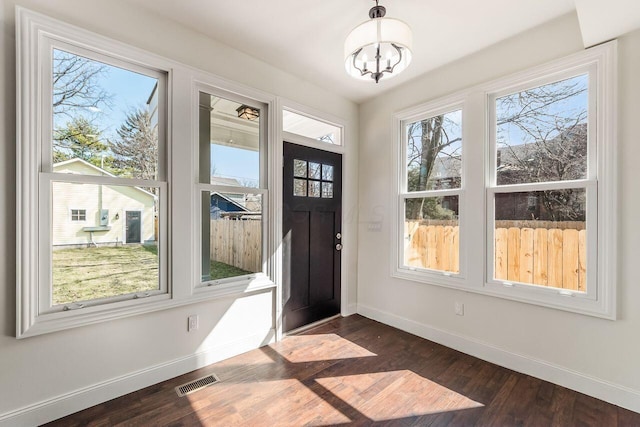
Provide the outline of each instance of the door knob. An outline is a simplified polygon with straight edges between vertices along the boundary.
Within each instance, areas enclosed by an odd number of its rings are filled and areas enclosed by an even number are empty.
[[[343,248],[342,244],[338,243],[338,245],[337,243],[335,247],[338,251],[342,250],[342,246]]]

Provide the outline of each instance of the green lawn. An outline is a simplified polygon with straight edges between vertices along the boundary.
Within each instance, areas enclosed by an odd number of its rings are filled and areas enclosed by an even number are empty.
[[[132,245],[132,246],[86,248],[58,250],[53,251],[53,304],[63,304],[137,292],[141,292],[158,289],[158,266],[157,247],[151,246]]]
[[[57,250],[53,251],[53,305],[70,303],[158,289],[158,259],[156,246],[129,245],[117,247],[97,247]],[[221,262],[211,261],[211,280],[250,274],[250,272]]]
[[[211,280],[215,280],[229,277],[233,277],[247,274],[251,274],[252,272],[241,269],[231,265],[220,262],[215,261],[211,261],[211,275],[210,273]]]

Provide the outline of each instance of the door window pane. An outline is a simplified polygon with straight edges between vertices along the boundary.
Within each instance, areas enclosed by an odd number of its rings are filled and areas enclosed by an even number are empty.
[[[462,149],[462,109],[404,125],[407,138],[406,152],[407,156],[407,191],[411,192],[416,191],[437,190],[461,187]]]
[[[322,182],[322,198],[333,198],[333,183],[327,182]]]
[[[151,291],[159,289],[159,278],[157,198],[153,193],[158,189],[119,185],[108,185],[53,182],[51,188],[52,221],[51,226],[52,273],[52,297],[53,305],[65,304]],[[68,215],[70,205],[76,204],[80,200],[87,206],[87,210],[78,210],[78,215],[84,214],[86,220],[79,222]]]
[[[455,273],[459,273],[459,231],[458,212],[459,196],[447,196],[443,197],[412,198],[405,200],[404,245],[404,266],[444,271]]]
[[[495,194],[495,279],[527,283],[586,292],[586,189],[565,189],[556,190]]]
[[[321,163],[309,162],[309,178],[314,179],[321,179]]]
[[[305,197],[307,196],[307,180],[301,179],[294,179],[294,196]]]
[[[587,175],[587,161],[588,75],[584,74],[576,77],[526,90],[505,96],[496,99],[496,136],[497,140],[496,167],[498,185],[585,179]]]
[[[306,178],[307,176],[307,162],[303,160],[295,159],[294,160],[294,176],[297,177]]]
[[[327,181],[333,181],[333,166],[331,165],[323,164],[322,167],[322,180]]]
[[[309,181],[308,184],[308,196],[311,197],[317,197],[317,198],[321,197],[320,186],[320,182],[318,181]]]

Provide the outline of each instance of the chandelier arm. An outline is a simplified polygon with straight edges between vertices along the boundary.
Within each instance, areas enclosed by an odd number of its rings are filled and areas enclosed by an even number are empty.
[[[356,60],[358,55],[362,50],[362,47],[352,54],[353,62],[353,68],[359,71],[361,76],[364,76],[368,74],[373,74],[372,71],[364,69],[364,70],[360,68],[356,65]],[[366,67],[366,62],[365,65]]]
[[[403,48],[393,43],[390,44],[395,48],[399,55],[398,61],[390,68],[386,68],[389,73],[393,73],[394,70],[397,65],[401,63],[403,56],[402,52]]]

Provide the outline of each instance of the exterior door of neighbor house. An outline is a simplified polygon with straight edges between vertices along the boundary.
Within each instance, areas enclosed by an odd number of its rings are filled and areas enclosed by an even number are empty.
[[[283,330],[286,332],[340,313],[341,263],[342,237],[341,232],[341,198],[342,156],[339,154],[285,142],[284,147],[283,192],[283,245],[284,251],[283,274]]]
[[[141,243],[141,211],[126,211],[126,216],[125,243]]]

